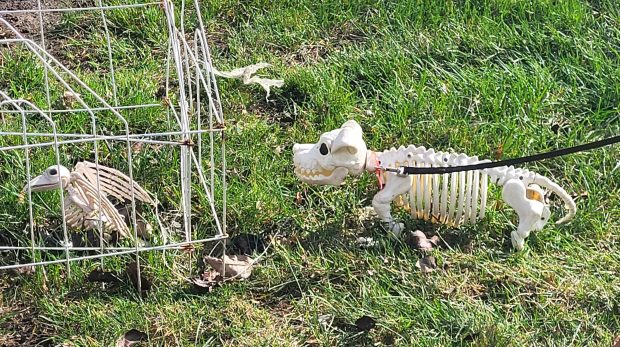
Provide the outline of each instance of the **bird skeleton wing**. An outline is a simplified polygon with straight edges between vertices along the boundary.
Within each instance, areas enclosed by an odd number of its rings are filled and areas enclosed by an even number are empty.
[[[124,174],[118,170],[86,161],[82,161],[75,165],[73,172],[81,174],[96,190],[98,186],[104,194],[114,197],[120,201],[132,201],[132,195],[131,190],[132,184],[132,180]],[[156,203],[144,189],[137,183],[133,180],[133,192],[136,200],[139,200],[154,206]]]
[[[82,174],[78,172],[72,172],[71,175],[70,187],[68,187],[69,194],[65,200],[65,215],[67,224],[75,228],[98,229],[96,221],[101,221],[104,228],[113,231],[118,231],[124,237],[130,237],[130,232],[125,222],[114,206],[107,198],[105,194],[100,194],[90,181]]]

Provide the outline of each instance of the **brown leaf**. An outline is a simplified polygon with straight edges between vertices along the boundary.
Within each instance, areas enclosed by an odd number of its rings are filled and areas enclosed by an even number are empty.
[[[368,331],[374,328],[376,324],[376,320],[371,317],[365,315],[356,320],[355,325],[359,331]]]
[[[78,100],[81,96],[81,94],[72,92],[70,91],[65,91],[63,94],[63,103],[68,106],[69,106]]]
[[[433,272],[437,267],[435,258],[432,256],[425,256],[417,261],[416,263],[416,267],[420,268],[423,274],[427,274]]]
[[[151,236],[153,231],[152,225],[145,219],[141,213],[142,209],[137,206],[136,209],[136,221],[137,233],[139,237],[143,238],[147,238]],[[133,226],[133,218],[130,205],[122,205],[120,204],[115,206],[120,215],[123,216],[128,226]]]
[[[296,193],[295,202],[297,205],[301,205],[304,201],[305,200],[301,192],[298,192]]]
[[[616,347],[620,347],[620,335],[618,336],[613,340],[613,345],[611,346]]]
[[[127,263],[126,272],[135,288],[138,289],[138,268],[136,262]],[[152,286],[152,282],[146,277],[143,267],[141,265],[140,270],[140,278],[141,290],[143,293],[150,290]]]
[[[207,256],[203,257],[205,261],[226,278],[247,278],[250,276],[254,261],[249,256],[241,255],[231,255],[233,256],[224,255],[223,259]]]
[[[433,247],[437,246],[439,239],[436,235],[428,239],[424,233],[420,230],[416,230],[408,235],[407,239],[404,241],[407,245],[414,249],[419,249],[423,251],[429,251],[433,249]]]
[[[131,329],[124,334],[117,340],[116,347],[129,347],[134,345],[140,342],[148,341],[148,335],[145,333],[135,329]]]
[[[495,150],[493,154],[493,159],[497,160],[501,160],[503,156],[503,147],[504,145],[500,143],[496,149]]]
[[[210,270],[212,271],[207,271],[201,274],[199,278],[192,279],[191,282],[194,284],[195,288],[202,292],[212,292],[214,288],[220,285],[224,278],[215,270]]]

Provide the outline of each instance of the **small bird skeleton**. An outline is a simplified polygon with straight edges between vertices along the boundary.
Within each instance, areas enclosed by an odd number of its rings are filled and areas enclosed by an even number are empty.
[[[72,171],[61,165],[54,165],[49,167],[40,175],[33,179],[23,188],[23,192],[41,192],[61,188],[66,192],[64,199],[64,215],[67,225],[72,228],[78,228],[85,231],[102,229],[107,238],[114,233],[118,233],[120,237],[131,237],[130,231],[123,217],[108,198],[112,197],[121,202],[132,200],[132,180],[121,172],[105,166],[84,161],[76,164]],[[144,189],[133,181],[133,194],[136,201],[141,201],[156,207],[155,202]]]

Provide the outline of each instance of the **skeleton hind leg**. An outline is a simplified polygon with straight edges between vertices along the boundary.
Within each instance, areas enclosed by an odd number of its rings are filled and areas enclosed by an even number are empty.
[[[515,179],[510,179],[504,183],[502,193],[503,200],[516,211],[519,221],[517,229],[511,232],[511,237],[512,245],[518,250],[522,250],[524,246],[524,241],[529,235],[531,230],[535,229],[536,223],[540,222],[544,211],[544,204],[539,201],[527,198],[526,192],[527,188],[521,180]]]

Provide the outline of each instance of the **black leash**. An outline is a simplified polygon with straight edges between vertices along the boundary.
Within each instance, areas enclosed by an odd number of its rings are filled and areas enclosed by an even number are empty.
[[[435,174],[443,174],[456,172],[460,172],[485,169],[504,166],[508,166],[530,162],[538,161],[557,157],[588,150],[599,148],[620,142],[620,136],[615,136],[610,138],[563,149],[522,157],[505,160],[470,165],[443,167],[408,167],[402,166],[399,168],[383,168],[383,170],[390,172],[395,172],[402,175]]]

